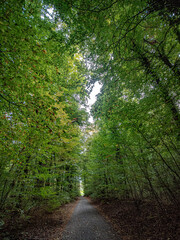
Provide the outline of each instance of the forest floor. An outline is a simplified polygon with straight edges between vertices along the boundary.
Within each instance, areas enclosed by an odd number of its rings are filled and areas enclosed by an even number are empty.
[[[161,209],[155,204],[151,202],[142,202],[137,208],[133,201],[122,201],[112,199],[114,200],[98,201],[91,201],[94,205],[103,216],[112,224],[114,228],[120,235],[122,240],[180,240],[180,208],[169,205],[164,206],[163,210]]]
[[[88,198],[91,203],[95,206],[101,215],[109,222],[118,233],[121,240],[180,240],[180,208],[169,205],[165,205],[163,210],[159,209],[157,205],[151,202],[141,202],[138,206],[132,201],[122,201],[114,199],[103,201],[98,200],[94,201]],[[76,206],[78,205],[79,201],[76,201],[62,206],[53,211],[48,211],[43,207],[34,209],[28,214],[29,218],[20,217],[15,213],[7,216],[7,220],[0,232],[0,239],[5,240],[58,240],[62,239],[62,234],[73,213]]]
[[[23,218],[18,216],[17,213],[12,214],[8,217],[7,217],[5,226],[1,229],[0,234],[0,239],[5,240],[58,240],[62,238],[62,233],[74,210],[74,209],[78,203],[78,200],[73,202],[63,205],[53,211],[49,211],[44,207],[32,209],[30,213],[28,214],[28,218]]]

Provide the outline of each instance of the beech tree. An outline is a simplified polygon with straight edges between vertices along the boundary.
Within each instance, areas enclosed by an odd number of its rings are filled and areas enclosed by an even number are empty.
[[[16,2],[12,0],[3,2],[1,8],[1,71],[1,90],[0,94],[1,116],[0,120],[1,124],[0,138],[1,142],[0,150],[1,154],[0,169],[0,202],[1,210],[8,206],[27,210],[38,203],[37,202],[48,199],[55,203],[67,201],[79,194],[79,175],[77,165],[81,148],[80,144],[81,134],[79,126],[86,120],[86,113],[80,109],[80,102],[83,102],[85,97],[85,78],[83,77],[81,59],[78,48],[70,49],[66,49],[65,44],[67,36],[61,27],[48,17],[47,13],[48,6],[43,5],[41,1],[20,1]]]
[[[138,206],[140,201],[148,198],[154,200],[161,206],[164,201],[169,203],[178,204],[179,190],[179,124],[179,35],[179,5],[174,1],[139,0],[134,2],[126,0],[91,1],[87,0],[65,1],[48,0],[44,1],[10,1],[2,1],[1,12],[1,60],[0,121],[1,125],[0,136],[1,145],[0,178],[0,206],[2,210],[11,207],[26,210],[30,208],[43,200],[48,200],[55,203],[67,201],[78,195],[80,176],[83,181],[85,194],[101,198],[107,198],[112,197],[133,199]],[[86,103],[87,92],[91,90],[96,80],[103,86],[91,111],[95,121],[88,135],[83,133],[87,122],[87,113],[81,106]]]
[[[82,21],[92,36],[85,40],[88,50],[84,51],[85,56],[91,66],[92,76],[92,82],[97,80],[103,85],[97,100],[92,109],[92,114],[96,120],[97,132],[93,134],[88,142],[85,165],[85,192],[96,197],[127,197],[136,199],[153,198],[160,204],[162,199],[178,204],[179,166],[179,155],[178,151],[179,141],[179,60],[178,52],[179,42],[177,26],[179,10],[175,8],[175,3],[162,1],[157,7],[153,1],[138,1],[134,3],[127,1],[111,1],[103,6],[97,3],[93,6],[87,1],[87,5],[90,10],[78,8],[79,20],[88,16],[88,20]],[[117,169],[111,171],[113,165]],[[90,172],[87,176],[86,171]]]

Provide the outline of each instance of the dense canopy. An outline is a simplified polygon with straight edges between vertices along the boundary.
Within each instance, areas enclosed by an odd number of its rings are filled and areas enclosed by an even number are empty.
[[[25,1],[3,0],[0,9],[1,13],[0,28],[1,32],[0,39],[1,46],[0,117],[0,208],[3,215],[6,209],[19,209],[27,211],[38,204],[46,202],[51,205],[57,205],[66,202],[80,194],[80,181],[84,187],[84,193],[95,198],[111,198],[140,200],[151,199],[161,206],[164,202],[178,205],[180,174],[179,156],[180,124],[180,81],[179,54],[180,50],[179,9],[178,1],[169,1],[139,0],[135,1],[123,0],[104,0],[100,1],[78,0],[45,0]],[[94,119],[93,123],[88,122],[87,99],[96,81],[103,85],[92,108],[91,113]]]

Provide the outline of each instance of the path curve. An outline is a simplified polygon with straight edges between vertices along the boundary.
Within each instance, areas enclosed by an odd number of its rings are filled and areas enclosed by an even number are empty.
[[[63,233],[63,236],[62,240],[121,240],[113,230],[112,228],[105,220],[90,203],[86,198],[82,197],[81,197],[79,202],[75,209],[73,214]]]

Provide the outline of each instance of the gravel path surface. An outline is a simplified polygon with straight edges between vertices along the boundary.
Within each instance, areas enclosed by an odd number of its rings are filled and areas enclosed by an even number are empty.
[[[97,211],[89,202],[88,200],[82,197],[81,198],[78,204],[75,209],[73,214],[63,233],[63,236],[62,240],[120,240],[120,239],[112,229],[111,227]]]

